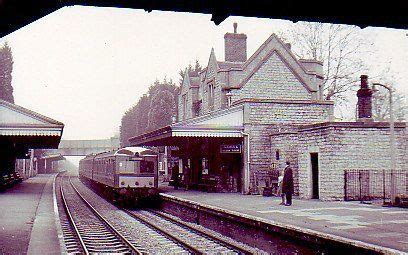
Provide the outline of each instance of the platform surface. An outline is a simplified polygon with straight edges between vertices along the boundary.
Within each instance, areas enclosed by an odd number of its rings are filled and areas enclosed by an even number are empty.
[[[52,186],[54,174],[40,174],[22,182],[0,194],[0,254],[61,254],[59,239],[57,234],[52,196],[53,191]]]
[[[358,202],[327,202],[316,200],[294,199],[292,206],[288,206],[278,205],[282,200],[278,197],[265,197],[258,195],[245,195],[234,193],[210,193],[195,191],[174,190],[170,188],[164,188],[163,193],[196,202],[200,204],[213,206],[246,215],[258,217],[269,221],[336,236],[354,240],[382,247],[389,248],[404,252],[408,252],[408,209],[383,207],[378,205],[373,205],[361,204]]]

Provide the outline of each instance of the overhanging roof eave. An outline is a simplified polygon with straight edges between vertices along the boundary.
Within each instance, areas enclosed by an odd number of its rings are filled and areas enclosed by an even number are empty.
[[[152,142],[158,143],[162,142],[163,144],[167,139],[176,137],[179,139],[183,137],[189,137],[196,138],[200,137],[217,138],[236,138],[243,137],[242,130],[243,132],[243,126],[230,126],[226,127],[212,126],[190,125],[192,126],[170,126],[138,136],[130,138],[129,141],[132,146],[151,144]]]

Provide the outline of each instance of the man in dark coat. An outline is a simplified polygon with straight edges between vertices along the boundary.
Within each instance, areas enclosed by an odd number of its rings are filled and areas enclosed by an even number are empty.
[[[286,196],[286,204],[284,205],[290,206],[292,203],[292,195],[294,191],[293,176],[292,170],[290,167],[290,163],[288,160],[286,163],[286,167],[285,167],[283,180],[282,189],[282,194],[283,192]]]
[[[185,189],[186,191],[189,190],[190,181],[191,175],[191,170],[189,166],[187,165],[189,164],[185,164],[184,166],[184,170],[183,171],[184,177]]]
[[[172,178],[174,189],[176,189],[177,191],[179,184],[179,166],[176,164],[174,164],[172,168]]]

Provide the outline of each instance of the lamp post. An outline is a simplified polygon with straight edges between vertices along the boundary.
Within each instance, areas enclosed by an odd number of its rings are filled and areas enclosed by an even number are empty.
[[[396,191],[396,178],[395,174],[396,166],[396,160],[395,156],[396,152],[395,143],[394,120],[393,105],[393,94],[392,87],[383,84],[377,83],[373,83],[373,89],[375,92],[374,86],[380,86],[386,88],[388,91],[390,96],[389,100],[390,108],[390,155],[391,163],[390,167],[391,175],[391,203],[395,205]]]

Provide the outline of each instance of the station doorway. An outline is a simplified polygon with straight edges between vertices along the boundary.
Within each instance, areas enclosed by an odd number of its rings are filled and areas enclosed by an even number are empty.
[[[312,189],[312,194],[311,198],[314,199],[319,199],[319,178],[318,159],[318,153],[310,153],[311,165],[311,171]]]
[[[242,155],[242,141],[236,139],[227,141],[219,139],[195,139],[194,142],[186,143],[177,149],[171,151],[172,162],[176,157],[179,161],[178,166],[183,166],[188,165],[190,172],[188,175],[190,188],[203,191],[214,192],[231,192],[233,193],[242,191],[242,170],[243,166]],[[179,171],[181,183],[185,181],[186,176],[183,167]]]

